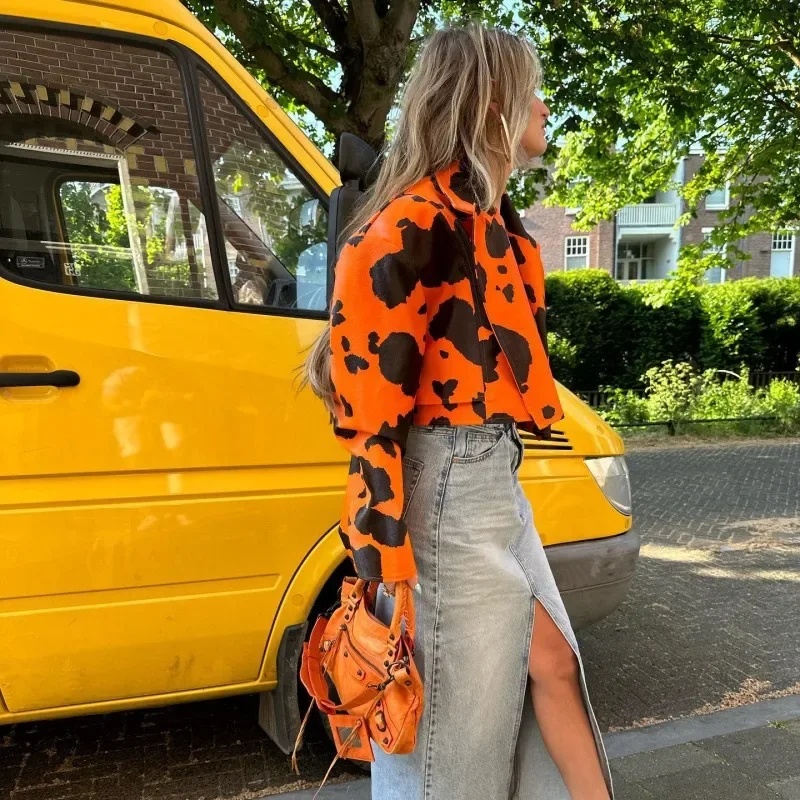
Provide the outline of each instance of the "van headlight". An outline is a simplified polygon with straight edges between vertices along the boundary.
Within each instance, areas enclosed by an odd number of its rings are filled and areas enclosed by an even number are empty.
[[[632,511],[632,505],[629,473],[624,456],[614,456],[612,457],[585,458],[586,464],[608,501],[622,514],[631,515]]]

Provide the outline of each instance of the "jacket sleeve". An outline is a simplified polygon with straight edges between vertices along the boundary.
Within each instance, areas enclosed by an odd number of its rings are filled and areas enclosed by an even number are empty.
[[[393,583],[408,579],[417,573],[403,513],[404,501],[403,456],[420,377],[427,325],[424,290],[414,265],[414,254],[404,250],[400,227],[379,219],[378,223],[362,229],[345,243],[337,261],[331,304],[331,377],[334,393],[334,435],[351,456],[340,525],[340,536],[360,578]]]

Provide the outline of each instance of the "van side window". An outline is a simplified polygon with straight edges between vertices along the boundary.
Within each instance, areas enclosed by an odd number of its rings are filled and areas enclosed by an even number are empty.
[[[0,270],[28,280],[74,290],[102,290],[165,298],[217,300],[217,294],[180,73],[173,59],[161,51],[127,43],[112,43],[87,37],[0,28],[0,217]]]
[[[321,311],[326,309],[327,255],[327,212],[318,199],[255,127],[202,70],[199,75],[200,90],[228,264],[235,301],[239,304]]]

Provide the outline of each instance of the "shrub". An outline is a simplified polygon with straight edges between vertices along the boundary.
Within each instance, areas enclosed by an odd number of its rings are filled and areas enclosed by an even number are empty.
[[[547,275],[548,327],[555,345],[551,361],[556,377],[574,390],[592,390],[604,385],[631,389],[644,387],[643,376],[650,369],[667,361],[688,363],[700,369],[729,369],[738,371],[743,364],[751,370],[790,371],[797,367],[800,354],[800,277],[788,279],[745,279],[717,285],[696,286],[669,280],[622,286],[603,270],[589,269]]]
[[[755,389],[750,385],[748,368],[743,368],[740,374],[729,375],[723,370],[708,369],[700,373],[688,363],[667,360],[661,366],[649,369],[642,378],[646,385],[644,398],[633,390],[606,389],[607,399],[598,413],[611,424],[623,425],[644,422],[665,422],[670,421],[751,419],[757,417],[775,417],[779,427],[786,431],[800,427],[800,385],[784,379],[775,379],[765,388]]]
[[[783,379],[774,379],[763,392],[763,403],[765,414],[776,416],[781,426],[786,430],[800,426],[800,385]]]

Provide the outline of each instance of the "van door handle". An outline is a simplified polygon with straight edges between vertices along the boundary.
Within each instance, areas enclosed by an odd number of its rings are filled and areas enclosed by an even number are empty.
[[[47,387],[66,388],[78,386],[80,382],[80,377],[78,373],[70,370],[57,370],[49,372],[0,372],[0,388],[39,387]]]

